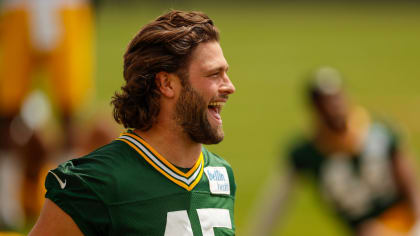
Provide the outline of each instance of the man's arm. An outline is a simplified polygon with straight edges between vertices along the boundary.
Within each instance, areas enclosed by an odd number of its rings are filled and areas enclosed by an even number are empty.
[[[393,158],[393,171],[395,175],[398,185],[404,194],[407,198],[411,206],[410,206],[413,211],[417,225],[414,226],[409,234],[393,231],[383,225],[382,223],[375,219],[369,220],[358,227],[357,231],[357,235],[361,236],[380,235],[400,236],[405,235],[416,236],[420,235],[420,231],[419,227],[420,221],[420,194],[419,189],[417,183],[417,178],[413,166],[414,166],[409,157],[405,154],[399,151],[396,151]]]
[[[75,223],[72,218],[56,205],[55,203],[48,199],[46,199],[45,203],[42,210],[39,218],[35,225],[29,234],[29,236],[52,236],[56,235],[65,236],[83,236],[83,234]]]
[[[280,173],[280,171],[276,171],[269,179],[258,202],[254,207],[251,218],[249,221],[249,227],[247,235],[252,236],[256,235],[265,236],[271,235],[278,221],[284,213],[290,193],[296,182],[296,175],[295,170],[293,168],[285,170],[286,173]]]
[[[420,192],[418,182],[418,178],[415,173],[416,173],[414,169],[415,165],[411,159],[404,153],[400,151],[395,153],[394,164],[394,172],[396,176],[397,181],[403,192],[407,197],[411,205],[415,215],[417,221],[420,221]]]
[[[413,211],[415,219],[415,224],[411,230],[410,235],[420,236],[420,190],[418,181],[419,181],[417,174],[416,176],[415,164],[413,160],[408,156],[404,153],[400,151],[395,152],[394,164],[394,172],[396,176],[399,185],[408,199]]]

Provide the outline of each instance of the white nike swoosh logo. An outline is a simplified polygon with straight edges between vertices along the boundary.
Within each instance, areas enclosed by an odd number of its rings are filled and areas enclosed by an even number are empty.
[[[66,185],[66,180],[64,180],[64,183],[54,172],[50,171],[49,172],[54,175],[58,182],[59,182],[61,189],[64,189]]]

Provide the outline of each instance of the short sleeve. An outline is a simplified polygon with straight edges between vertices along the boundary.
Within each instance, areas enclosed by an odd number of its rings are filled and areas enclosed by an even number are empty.
[[[290,150],[288,155],[289,159],[289,162],[292,168],[293,168],[296,170],[300,171],[305,169],[305,165],[306,163],[303,157],[302,159],[298,151],[294,150]]]
[[[288,150],[288,154],[287,155],[289,159],[290,166],[296,170],[299,171],[303,171],[307,169],[309,164],[309,161],[306,154],[304,149],[305,149],[303,144],[301,143],[298,144],[293,146]]]
[[[103,235],[110,230],[108,230],[110,220],[106,206],[92,190],[85,181],[82,173],[78,173],[73,166],[72,161],[69,161],[62,164],[56,169],[49,171],[45,181],[46,193],[46,197],[56,204],[65,212],[69,215],[78,226],[81,231],[86,235]]]
[[[396,153],[399,151],[400,141],[398,135],[395,130],[391,129],[389,129],[390,142],[389,145],[389,152],[392,158],[394,158]]]
[[[289,159],[290,166],[295,170],[300,173],[316,173],[318,170],[323,160],[323,158],[317,149],[313,146],[312,142],[305,138],[301,138],[294,143],[289,150],[287,155]]]

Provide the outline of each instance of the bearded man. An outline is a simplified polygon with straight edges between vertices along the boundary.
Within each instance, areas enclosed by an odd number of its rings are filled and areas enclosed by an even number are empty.
[[[228,97],[236,90],[227,75],[228,66],[219,43],[219,34],[211,19],[202,12],[170,11],[143,27],[130,43],[124,57],[124,78],[126,83],[120,93],[116,93],[111,102],[114,106],[114,119],[129,129],[114,141],[83,157],[63,163],[57,169],[51,170],[46,179],[46,201],[42,212],[30,235],[217,235],[235,235],[233,211],[236,187],[231,167],[225,160],[205,149],[202,144],[215,144],[221,142],[224,136],[220,112]]]

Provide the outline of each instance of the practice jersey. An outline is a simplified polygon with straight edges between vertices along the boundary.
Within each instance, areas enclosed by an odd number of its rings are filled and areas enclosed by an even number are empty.
[[[233,213],[236,187],[232,170],[230,166],[225,160],[203,148],[199,158],[194,166],[189,170],[178,168],[170,163],[141,138],[132,132],[127,132],[109,144],[93,152],[86,156],[63,163],[57,169],[51,170],[46,179],[46,197],[50,199],[69,215],[85,235],[133,235],[168,236],[175,235],[235,235],[235,229]]]
[[[315,177],[317,183],[322,194],[329,203],[330,201],[341,217],[352,226],[355,226],[367,219],[378,216],[402,200],[402,196],[397,186],[395,177],[392,169],[393,161],[397,147],[397,139],[393,132],[386,126],[380,123],[372,123],[369,128],[361,149],[358,153],[354,154],[344,153],[336,153],[328,155],[324,154],[317,148],[312,140],[302,140],[299,144],[295,145],[290,154],[293,167],[299,172],[303,172]]]

